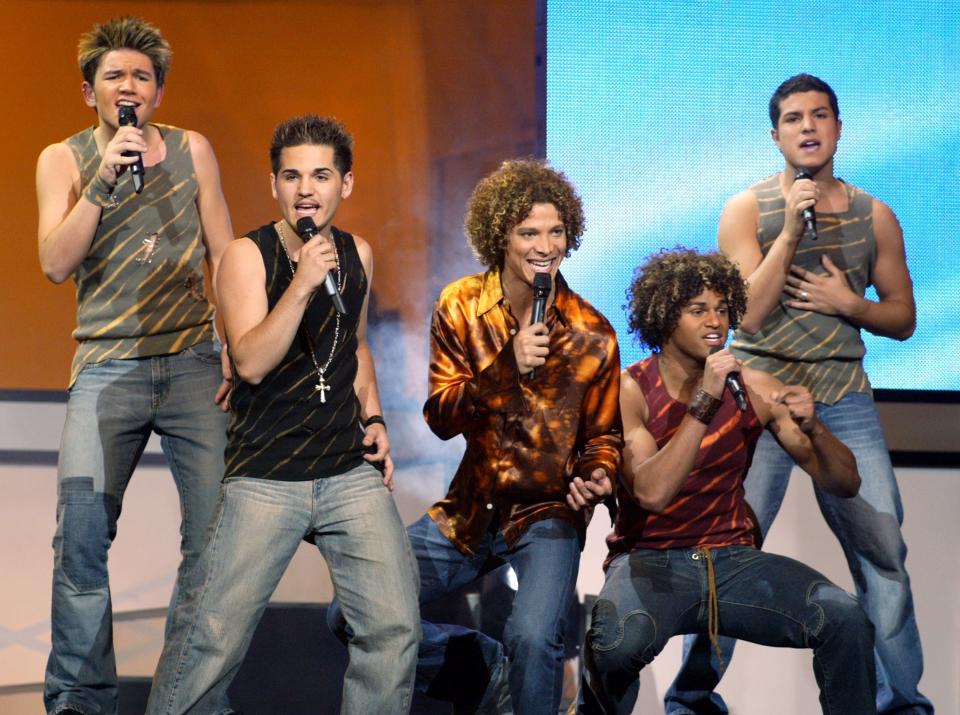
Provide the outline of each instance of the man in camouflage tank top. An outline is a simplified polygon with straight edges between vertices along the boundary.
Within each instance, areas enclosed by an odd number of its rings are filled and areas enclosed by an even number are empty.
[[[719,249],[738,264],[749,285],[748,306],[731,348],[746,366],[761,369],[788,383],[804,385],[813,394],[819,418],[854,452],[863,483],[855,499],[842,500],[815,489],[820,509],[844,550],[859,598],[876,629],[877,709],[881,715],[934,712],[929,700],[917,690],[922,671],[922,654],[905,560],[907,550],[901,533],[902,509],[898,488],[862,361],[865,350],[860,330],[899,340],[908,339],[915,329],[915,306],[900,225],[889,206],[834,175],[834,157],[842,128],[836,94],[824,81],[802,73],[783,82],[770,99],[771,135],[786,160],[784,169],[731,198],[719,219]],[[766,434],[759,442],[745,483],[747,500],[756,511],[763,534],[769,530],[783,499],[794,462]],[[711,692],[720,677],[705,666],[707,642],[686,637],[683,667],[666,696],[668,714],[728,712],[720,696]],[[805,224],[803,211],[815,207],[817,239]],[[879,300],[865,298],[867,286],[874,285]]]
[[[52,647],[45,678],[46,712],[116,713],[118,684],[113,646],[107,553],[115,535],[124,492],[151,433],[158,433],[181,498],[181,562],[171,610],[177,603],[181,580],[199,553],[219,491],[226,431],[225,399],[227,388],[213,326],[213,309],[204,291],[203,261],[213,274],[232,233],[214,154],[206,139],[194,132],[148,122],[162,98],[171,49],[157,29],[137,18],[121,18],[98,25],[80,39],[79,54],[84,102],[97,113],[97,125],[44,149],[38,160],[39,254],[43,273],[56,284],[73,277],[77,287],[78,320],[74,336],[78,343],[70,378],[67,415],[60,448],[52,607]],[[135,121],[121,127],[120,114],[132,112]],[[134,183],[132,166],[140,160],[143,170]]]

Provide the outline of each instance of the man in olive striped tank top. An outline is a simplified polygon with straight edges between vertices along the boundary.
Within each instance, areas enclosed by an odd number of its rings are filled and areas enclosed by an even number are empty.
[[[859,598],[876,629],[877,711],[883,715],[933,713],[933,705],[917,690],[923,666],[909,578],[905,567],[906,547],[901,533],[902,509],[898,488],[862,361],[865,351],[860,330],[899,340],[908,339],[915,329],[915,304],[900,225],[889,206],[834,175],[834,158],[842,128],[834,89],[818,78],[802,73],[783,82],[769,102],[772,137],[785,159],[784,169],[729,199],[719,222],[719,249],[738,264],[749,285],[748,305],[731,348],[746,365],[769,373],[786,383],[803,385],[813,394],[819,418],[854,452],[863,484],[856,499],[842,500],[816,489],[821,512],[843,548]],[[793,462],[767,434],[759,442],[745,484],[747,500],[756,512],[763,534],[769,530],[783,500]],[[728,712],[721,698],[712,691],[720,676],[705,666],[707,642],[686,637],[683,667],[666,696],[667,714]],[[867,286],[874,285],[879,300],[865,298]],[[815,206],[815,216],[804,215]]]
[[[47,713],[116,713],[118,684],[113,644],[107,554],[116,530],[124,492],[151,433],[157,432],[181,497],[181,561],[171,611],[177,602],[182,578],[201,550],[204,535],[218,497],[225,443],[227,389],[213,325],[213,309],[204,290],[204,261],[213,275],[233,234],[214,156],[208,141],[198,133],[149,122],[162,97],[171,55],[169,45],[154,27],[136,18],[120,18],[96,26],[80,39],[79,54],[84,102],[96,112],[97,124],[43,150],[37,163],[39,257],[44,275],[57,284],[72,278],[77,286],[77,346],[70,377],[66,421],[60,446],[52,606],[52,647],[45,678],[45,705]]]

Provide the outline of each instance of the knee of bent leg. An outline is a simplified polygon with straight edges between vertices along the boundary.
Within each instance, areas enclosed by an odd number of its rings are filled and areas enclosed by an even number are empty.
[[[808,601],[817,608],[817,621],[809,625],[814,636],[821,640],[831,637],[839,637],[853,644],[858,642],[872,649],[875,629],[858,600],[839,587],[829,582],[820,582],[812,586],[809,593]]]
[[[587,644],[595,669],[602,673],[638,671],[652,660],[657,650],[655,646],[657,635],[656,623],[646,611],[638,610],[620,613],[615,603],[605,599],[599,599],[594,605],[591,625],[587,634]]]
[[[92,478],[76,477],[61,480],[58,504],[58,524],[54,542],[55,553],[61,564],[63,571],[76,588],[83,590],[92,590],[106,587],[108,583],[107,552],[116,534],[117,500],[111,495],[94,491]]]

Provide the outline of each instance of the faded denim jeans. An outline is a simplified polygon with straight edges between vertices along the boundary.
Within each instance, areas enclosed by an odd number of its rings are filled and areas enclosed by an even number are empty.
[[[181,561],[170,612],[180,597],[183,576],[198,557],[217,501],[224,464],[227,417],[213,401],[222,379],[219,352],[211,343],[166,356],[106,361],[85,366],[70,391],[59,456],[57,526],[53,542],[52,650],[46,668],[44,698],[47,713],[56,713],[69,708],[89,715],[116,713],[118,682],[112,638],[112,610],[107,567],[107,553],[115,536],[124,492],[152,431],[158,433],[181,500]]]
[[[243,660],[264,609],[302,540],[315,543],[328,564],[334,589],[353,634],[348,643],[349,663],[345,676],[341,712],[359,715],[401,715],[409,711],[420,635],[416,564],[394,501],[377,469],[365,464],[343,474],[309,481],[283,481],[252,478],[227,478],[208,542],[193,573],[188,575],[187,594],[176,610],[155,676],[147,711],[153,715],[230,713],[225,694]]]
[[[901,533],[903,514],[899,490],[873,399],[865,393],[849,393],[834,405],[816,404],[817,416],[854,453],[862,481],[859,494],[851,499],[837,498],[813,486],[820,510],[844,551],[861,604],[876,629],[875,649],[878,686],[876,707],[880,715],[926,715],[934,712],[931,702],[917,690],[923,670],[922,648],[916,622],[909,577],[905,565],[907,549]],[[720,679],[705,636],[687,636],[684,641],[684,660],[679,674],[665,696],[667,715],[717,715],[727,713],[727,706],[713,689]],[[766,536],[782,504],[794,463],[767,431],[759,441],[745,483],[746,499],[755,511],[762,533]],[[726,662],[732,657],[734,640],[722,639],[722,650]]]
[[[823,711],[832,715],[863,715],[873,712],[876,686],[873,652],[873,628],[857,601],[816,571],[795,560],[741,545],[711,549],[717,599],[719,633],[764,645],[812,649],[814,670]],[[639,692],[639,672],[658,655],[672,635],[709,632],[709,569],[706,557],[697,548],[660,550],[640,549],[617,557],[608,567],[605,583],[595,603],[585,651],[586,668],[578,712],[588,715],[630,715]]]

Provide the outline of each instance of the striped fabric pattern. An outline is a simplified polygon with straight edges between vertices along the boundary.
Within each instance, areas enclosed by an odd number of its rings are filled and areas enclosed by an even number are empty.
[[[357,370],[357,326],[367,288],[367,278],[352,235],[333,227],[333,234],[341,259],[342,297],[348,313],[342,318],[335,351],[325,377],[331,388],[324,403],[315,389],[317,374],[311,355],[311,346],[322,366],[330,355],[335,331],[335,312],[329,296],[321,290],[315,292],[308,305],[298,333],[280,363],[256,385],[241,381],[235,368],[225,463],[225,478],[263,478],[284,481],[303,481],[342,474],[363,463],[363,430],[360,424],[360,405],[353,385]],[[292,275],[282,250],[272,222],[246,235],[259,249],[265,266],[268,307],[272,311],[292,281]]]
[[[818,403],[834,404],[847,393],[872,391],[862,364],[865,348],[859,328],[839,317],[790,308],[783,303],[791,297],[783,292],[781,301],[768,316],[761,329],[752,336],[738,330],[730,347],[748,366],[772,374],[786,384],[798,384],[807,388]],[[797,249],[794,263],[812,272],[827,275],[821,264],[821,256],[826,255],[844,272],[853,291],[862,297],[872,281],[872,269],[876,256],[876,246],[873,230],[873,197],[853,185],[847,184],[848,209],[840,213],[817,213],[818,241],[804,235]],[[783,228],[785,201],[779,186],[778,173],[750,187],[759,202],[758,239],[762,253],[766,254]]]
[[[614,531],[606,540],[610,551],[607,563],[616,555],[638,549],[665,549],[753,544],[752,525],[745,507],[743,481],[752,459],[754,448],[763,428],[751,404],[745,412],[740,412],[729,392],[725,390],[722,404],[703,437],[694,466],[678,494],[662,513],[648,512],[633,500],[621,496]],[[627,368],[627,373],[639,384],[648,405],[647,428],[661,450],[667,444],[679,428],[689,406],[672,398],[665,388],[659,368],[658,356],[655,354]]]
[[[213,337],[213,309],[205,294],[203,266],[205,251],[196,199],[198,187],[186,131],[168,125],[154,125],[162,134],[167,152],[163,162],[147,168],[143,193],[136,195],[129,171],[122,175],[114,192],[117,206],[104,208],[89,253],[72,276],[77,286],[77,326],[72,336],[79,342],[73,361],[70,382],[71,386],[84,365],[111,359],[126,359],[176,353]],[[73,152],[80,171],[81,186],[86,186],[93,178],[101,159],[91,127],[65,140]]]

